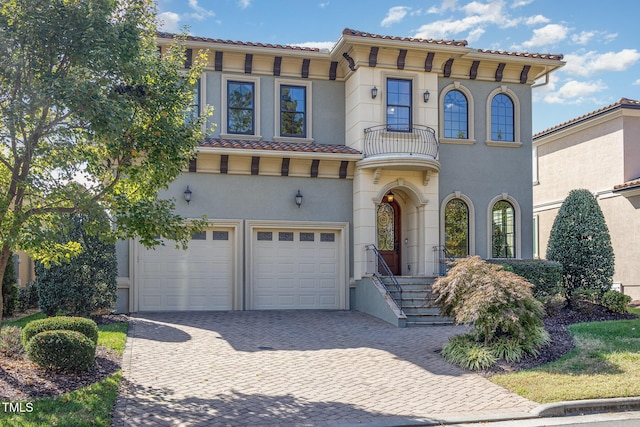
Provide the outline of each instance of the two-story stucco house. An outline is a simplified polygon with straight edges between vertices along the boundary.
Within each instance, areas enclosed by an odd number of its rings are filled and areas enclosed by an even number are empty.
[[[443,246],[454,256],[532,258],[531,118],[533,84],[564,64],[561,55],[526,54],[473,49],[464,41],[442,41],[382,36],[346,29],[331,51],[287,46],[187,37],[187,48],[209,50],[209,62],[199,84],[198,104],[216,107],[211,122],[218,125],[198,149],[197,159],[171,186],[165,196],[177,199],[177,212],[185,218],[208,217],[212,228],[194,237],[187,251],[174,251],[171,244],[148,251],[134,241],[119,244],[119,309],[129,311],[184,310],[340,309],[366,309],[357,287],[368,286],[372,269],[370,245],[376,245],[394,275],[430,277],[438,273]],[[173,40],[171,34],[161,34],[157,40],[162,50]]]
[[[616,103],[536,134],[533,139],[534,167],[534,220],[537,225],[536,239],[540,258],[545,256],[551,229],[561,204],[571,190],[581,188],[587,189],[595,195],[602,210],[610,233],[615,257],[615,268],[614,281],[622,292],[636,299],[640,299],[640,271],[637,267],[637,261],[640,257],[640,247],[638,243],[640,221],[640,102],[623,98]]]

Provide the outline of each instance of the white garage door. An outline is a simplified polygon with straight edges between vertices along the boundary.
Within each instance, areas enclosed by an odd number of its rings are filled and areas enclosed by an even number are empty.
[[[341,309],[340,297],[339,231],[258,229],[253,230],[253,260],[252,289],[253,309]]]
[[[215,228],[194,234],[193,238],[189,243],[187,250],[175,249],[174,242],[168,241],[165,245],[148,250],[143,247],[139,249],[138,267],[139,275],[139,311],[195,310],[231,310],[233,303],[233,229]]]

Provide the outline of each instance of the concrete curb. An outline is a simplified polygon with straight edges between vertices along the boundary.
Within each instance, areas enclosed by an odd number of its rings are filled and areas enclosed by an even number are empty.
[[[572,415],[577,415],[589,413],[593,413],[640,410],[640,397],[632,397],[628,398],[617,398],[601,399],[583,400],[559,402],[542,405],[531,410],[531,414],[538,417],[548,417]]]

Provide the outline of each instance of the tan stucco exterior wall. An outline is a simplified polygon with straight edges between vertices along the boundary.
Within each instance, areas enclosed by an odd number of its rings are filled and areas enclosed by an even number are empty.
[[[533,188],[534,214],[538,219],[538,251],[540,258],[545,258],[550,232],[561,203],[572,189],[586,188],[596,195],[609,229],[615,256],[615,272],[613,281],[622,285],[623,292],[640,301],[640,269],[637,261],[640,257],[640,247],[638,243],[640,235],[640,197],[626,198],[619,193],[613,192],[614,186],[626,182],[635,173],[629,159],[640,155],[638,144],[630,148],[630,128],[640,128],[640,118],[632,117],[635,121],[631,124],[628,117],[617,116],[596,117],[589,123],[572,127],[535,141],[534,146],[537,153],[538,183]]]

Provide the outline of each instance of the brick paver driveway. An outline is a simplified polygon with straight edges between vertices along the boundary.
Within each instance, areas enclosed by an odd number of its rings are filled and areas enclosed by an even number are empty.
[[[413,424],[479,417],[483,414],[525,413],[538,404],[510,393],[479,376],[456,368],[445,362],[437,353],[448,337],[462,331],[454,327],[396,328],[363,313],[343,311],[248,311],[244,312],[201,312],[141,314],[133,317],[123,361],[123,385],[115,408],[114,425],[140,426],[144,425],[251,426],[276,425],[343,425],[365,423],[380,425]]]

